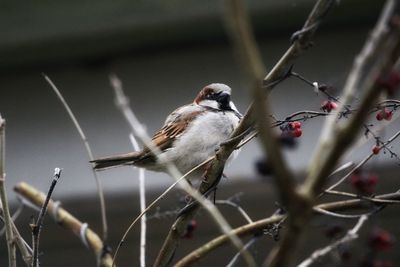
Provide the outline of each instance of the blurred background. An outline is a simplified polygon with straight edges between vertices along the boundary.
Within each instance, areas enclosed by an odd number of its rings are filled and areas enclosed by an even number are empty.
[[[8,195],[15,207],[18,203],[11,187],[21,181],[26,181],[42,191],[47,191],[55,167],[63,168],[62,176],[52,198],[63,200],[63,206],[100,233],[100,215],[95,184],[83,143],[61,104],[40,73],[46,73],[59,88],[81,124],[96,157],[132,151],[128,136],[131,131],[115,105],[113,93],[108,78],[110,73],[115,73],[121,79],[133,110],[151,134],[160,128],[166,116],[178,106],[191,102],[201,88],[212,82],[226,83],[233,88],[233,100],[242,113],[250,103],[248,87],[243,82],[240,68],[225,34],[222,19],[222,2],[207,0],[93,1],[46,1],[34,2],[16,0],[0,3],[0,113],[7,121],[7,136],[6,164]],[[383,1],[344,0],[333,9],[317,34],[313,48],[298,61],[294,69],[311,80],[330,84],[340,89],[352,64],[353,58],[360,49],[379,14]],[[256,34],[267,68],[271,68],[289,46],[291,34],[302,26],[315,1],[305,0],[261,1],[247,1]],[[228,198],[240,193],[240,203],[256,220],[274,211],[277,200],[269,177],[259,177],[254,164],[262,156],[255,139],[245,147],[237,159],[225,169],[228,179],[223,180],[217,197]],[[110,245],[114,248],[130,221],[139,214],[137,172],[128,166],[99,173],[105,192],[110,230]],[[42,237],[42,266],[95,266],[94,256],[80,244],[78,240],[47,219]],[[298,110],[318,110],[325,97],[316,95],[311,87],[292,78],[279,85],[272,93],[274,115],[281,119]],[[287,151],[288,162],[300,177],[306,167],[318,137],[323,118],[316,118],[305,123],[296,149]],[[183,242],[176,255],[177,259],[219,233],[206,213],[202,211],[199,221],[199,229],[194,238]],[[148,263],[152,263],[174,217],[149,220],[149,240]],[[138,227],[129,238],[122,250],[120,266],[138,265]],[[146,172],[146,185],[149,190],[148,202],[153,199],[173,181],[165,174]],[[397,175],[399,168],[394,160],[383,154],[367,166],[390,177]],[[197,265],[224,266],[232,256],[234,250],[228,246]],[[160,206],[160,212],[175,210],[183,204],[178,201],[184,195],[176,189]],[[16,221],[29,241],[29,215],[36,215],[34,211],[25,208],[24,215]],[[370,151],[372,141],[343,158],[343,162],[360,159]],[[261,260],[273,243],[272,238],[262,238],[255,250]],[[376,223],[391,225],[400,221],[393,207],[384,211],[386,218]],[[223,212],[236,225],[242,224],[244,220],[229,208],[223,208]],[[6,250],[3,236],[0,248],[0,266],[6,266]],[[301,259],[315,248],[314,244],[297,253]],[[397,128],[391,125],[382,137],[390,137]],[[316,221],[314,226],[323,231],[325,223]],[[400,259],[400,255],[389,253],[384,257]],[[396,181],[386,183],[389,188],[396,187]],[[339,265],[335,260],[329,259],[333,267]],[[319,243],[324,244],[329,240],[321,239]],[[326,261],[320,266],[331,266]],[[377,190],[385,191],[383,186]]]

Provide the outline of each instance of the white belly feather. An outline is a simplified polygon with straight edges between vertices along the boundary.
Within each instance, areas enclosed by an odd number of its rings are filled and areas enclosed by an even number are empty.
[[[228,138],[239,123],[239,118],[231,112],[206,112],[194,120],[186,131],[177,138],[171,148],[166,150],[164,153],[160,163],[164,164],[168,162],[174,163],[183,175],[202,162],[215,154],[215,150],[219,147],[220,143],[224,141]],[[205,170],[203,168],[197,175]]]

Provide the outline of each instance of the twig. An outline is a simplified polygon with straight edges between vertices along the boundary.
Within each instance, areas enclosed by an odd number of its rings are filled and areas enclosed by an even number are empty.
[[[335,188],[341,184],[353,173],[367,163],[374,155],[375,154],[371,153],[369,155],[365,157],[362,161],[350,170],[346,175],[339,179],[336,183],[332,185],[328,188],[322,193],[317,197],[319,197],[323,195],[324,193],[325,192],[333,190]]]
[[[139,178],[139,186],[140,208],[140,212],[144,214],[141,218],[141,222],[140,243],[140,265],[141,267],[145,267],[146,266],[145,262],[146,258],[146,237],[147,221],[146,214],[142,212],[144,212],[146,208],[146,199],[145,178],[145,170],[142,168],[138,168]],[[135,135],[130,134],[129,137],[131,141],[133,147],[135,151],[138,151],[140,148],[134,136]]]
[[[313,252],[311,256],[300,263],[297,267],[307,267],[313,264],[317,259],[322,257],[326,255],[341,245],[345,243],[348,243],[358,238],[358,233],[361,228],[365,222],[368,218],[366,215],[362,215],[356,224],[352,229],[347,232],[345,236],[331,244],[323,248],[317,250]]]
[[[357,199],[362,199],[367,200],[374,203],[378,203],[382,204],[387,203],[393,204],[396,203],[400,203],[400,201],[396,200],[390,200],[380,199],[373,197],[369,197],[346,192],[331,190],[325,192],[327,193],[327,194],[343,196],[345,196]]]
[[[345,181],[350,175],[367,163],[375,154],[371,152],[368,156],[367,156],[358,164],[344,176],[340,179],[336,183],[332,185],[328,188],[323,191],[318,197],[321,197],[324,193],[324,192],[328,193]],[[386,147],[387,146],[400,136],[400,131],[398,131],[390,138],[385,142],[383,142],[382,147]]]
[[[261,237],[258,235],[254,236],[244,245],[245,249],[249,250],[249,248]],[[234,267],[239,258],[240,254],[241,253],[236,253],[234,257],[232,259],[226,266],[227,267]]]
[[[8,261],[10,267],[16,267],[16,250],[14,240],[14,236],[12,228],[12,220],[10,214],[7,196],[5,186],[5,144],[5,121],[0,114],[0,195],[3,212],[4,216],[4,220],[6,229],[6,237],[8,253]]]
[[[90,161],[94,160],[93,154],[89,144],[88,140],[81,127],[77,119],[68,104],[64,98],[61,93],[52,81],[47,75],[43,74],[43,76],[55,93],[65,109],[79,134],[80,137],[83,142],[88,155]],[[91,168],[96,185],[99,199],[100,203],[100,208],[102,223],[103,234],[103,238],[104,242],[107,242],[108,230],[106,212],[106,206],[105,202],[103,189],[101,181],[96,173],[93,168]]]
[[[167,164],[166,167],[168,172],[175,180],[179,180],[178,185],[184,190],[207,210],[216,223],[220,228],[222,232],[228,234],[232,243],[241,253],[249,266],[254,266],[254,260],[248,252],[243,249],[243,245],[241,241],[238,237],[229,234],[231,231],[231,227],[216,207],[207,199],[201,194],[192,188],[186,180],[181,179],[182,175],[176,167],[172,164]],[[110,81],[116,96],[116,106],[120,109],[132,130],[151,151],[158,158],[162,158],[161,150],[152,143],[150,138],[142,124],[138,120],[129,106],[129,101],[123,91],[121,81],[114,75],[110,75]],[[177,234],[173,237],[169,234],[166,239],[164,245],[172,241],[174,245],[163,246],[158,257],[157,257],[155,265],[158,266],[164,266],[170,259],[174,251],[183,231],[182,227],[186,227],[186,220],[185,223],[180,223],[179,227],[175,225],[171,226],[171,231],[175,231],[179,228],[182,232]],[[118,250],[117,249],[114,259],[116,258]],[[165,250],[169,252],[164,254]],[[168,255],[166,257],[162,255]]]
[[[239,205],[232,201],[228,200],[217,200],[216,199],[215,204],[222,204],[230,206],[236,208],[238,211],[244,218],[248,223],[252,223],[253,221],[243,208]]]
[[[211,157],[198,165],[181,177],[172,184],[161,194],[147,206],[145,210],[140,213],[131,223],[124,233],[119,243],[114,255],[114,260],[116,259],[118,255],[119,249],[125,241],[128,234],[133,228],[142,216],[143,216],[162,199],[182,180],[184,179],[199,168],[203,167],[213,159],[213,157]]]
[[[21,200],[21,203],[17,210],[16,210],[11,218],[12,227],[15,243],[18,247],[22,257],[26,265],[26,266],[31,267],[32,265],[32,250],[27,243],[21,236],[14,222],[15,220],[19,215],[22,211],[24,206],[24,204]],[[4,215],[4,212],[2,208],[0,208],[0,212]],[[0,218],[4,223],[4,216],[0,216]],[[5,226],[4,228],[4,232],[5,232],[6,228]],[[0,235],[5,234],[1,233]],[[0,232],[3,232],[3,228],[2,231]]]
[[[60,177],[61,173],[61,169],[59,168],[55,168],[52,182],[48,191],[45,201],[44,201],[42,206],[37,220],[35,224],[31,225],[32,230],[33,242],[32,246],[33,248],[33,259],[32,266],[34,267],[38,267],[39,265],[39,241],[41,232],[43,225],[43,221],[46,214],[49,202],[53,191]]]
[[[100,267],[111,267],[112,263],[112,259],[109,251],[104,249],[104,245],[100,237],[93,231],[89,228],[82,232],[85,224],[80,221],[63,208],[58,204],[52,200],[49,200],[48,207],[48,211],[54,221],[59,225],[71,231],[78,237],[83,241],[82,238],[86,240],[89,246],[93,251],[98,259]],[[37,207],[41,207],[45,203],[46,195],[33,187],[25,183],[19,183],[14,187],[14,191],[20,196],[28,201]]]

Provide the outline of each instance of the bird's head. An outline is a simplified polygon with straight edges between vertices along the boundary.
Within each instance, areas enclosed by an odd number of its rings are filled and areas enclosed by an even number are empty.
[[[197,96],[194,101],[196,104],[213,108],[223,110],[230,110],[237,111],[236,107],[231,100],[231,88],[225,84],[217,83],[213,83],[206,86],[201,90]]]

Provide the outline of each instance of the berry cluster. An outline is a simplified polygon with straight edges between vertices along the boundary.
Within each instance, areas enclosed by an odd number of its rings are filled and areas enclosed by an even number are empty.
[[[359,193],[364,194],[372,194],[375,190],[378,181],[378,177],[374,174],[361,172],[359,171],[354,173],[351,177],[351,184]]]
[[[387,108],[383,108],[383,109],[379,111],[376,115],[376,119],[379,121],[384,120],[390,121],[392,119],[393,111],[389,111]]]
[[[281,126],[280,128],[282,132],[282,136],[288,137],[286,136],[298,138],[302,135],[301,122],[297,121],[293,121]]]
[[[378,260],[375,258],[376,254],[383,251],[387,251],[392,249],[394,244],[394,238],[389,232],[385,230],[380,228],[375,228],[372,232],[369,238],[368,245],[372,253],[369,253],[364,261],[361,263],[361,267],[392,267],[394,266],[392,262],[387,260]]]
[[[330,100],[327,100],[325,101],[321,104],[321,110],[322,110],[329,113],[333,110],[337,108],[338,104]]]

